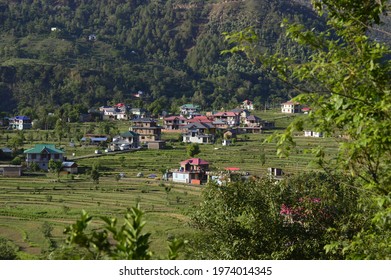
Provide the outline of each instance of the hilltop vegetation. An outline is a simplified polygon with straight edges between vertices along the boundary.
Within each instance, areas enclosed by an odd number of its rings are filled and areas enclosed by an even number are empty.
[[[248,26],[253,26],[259,31],[265,51],[281,49],[293,56],[304,57],[304,51],[287,44],[279,25],[283,18],[315,25],[321,25],[309,7],[291,1],[266,1],[262,0],[230,1],[187,1],[179,0],[159,1],[155,0],[141,1],[100,1],[72,0],[67,1],[25,0],[0,2],[0,95],[1,99],[0,112],[28,114],[37,119],[61,107],[63,112],[69,110],[68,104],[78,104],[71,109],[82,112],[95,105],[104,105],[111,102],[126,102],[134,106],[145,106],[152,111],[159,112],[162,103],[166,110],[175,111],[179,103],[190,101],[199,104],[205,109],[217,109],[236,106],[243,99],[253,99],[258,105],[270,98],[279,101],[288,97],[290,92],[278,80],[249,65],[241,55],[225,56],[219,53],[228,46],[223,41],[222,32],[237,31]],[[143,100],[133,99],[132,94],[140,90],[145,92]]]

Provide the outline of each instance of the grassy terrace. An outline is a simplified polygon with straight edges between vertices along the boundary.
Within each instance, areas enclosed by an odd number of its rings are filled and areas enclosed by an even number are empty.
[[[121,217],[127,208],[139,203],[146,214],[147,223],[146,230],[152,233],[151,249],[155,252],[155,258],[163,257],[167,251],[166,240],[171,237],[189,234],[195,231],[189,227],[187,213],[199,204],[202,187],[178,184],[147,178],[152,173],[161,176],[161,169],[174,169],[179,167],[179,162],[188,158],[186,154],[186,145],[176,141],[178,134],[172,133],[163,135],[169,143],[169,148],[164,150],[144,150],[119,154],[107,154],[97,157],[82,159],[76,161],[81,168],[89,169],[97,161],[102,168],[102,174],[98,185],[94,184],[86,173],[74,176],[62,175],[58,182],[53,174],[39,173],[27,175],[17,178],[8,178],[0,177],[0,235],[14,241],[21,249],[21,258],[32,258],[37,256],[48,248],[49,243],[41,229],[44,222],[49,222],[54,228],[53,239],[60,243],[66,238],[62,233],[65,226],[75,221],[83,209],[95,216],[106,215]],[[227,167],[239,167],[253,175],[260,176],[265,175],[267,167],[280,167],[287,173],[294,173],[315,168],[311,161],[314,155],[304,152],[308,149],[320,145],[324,146],[327,154],[331,157],[336,153],[337,144],[328,138],[309,138],[301,136],[296,136],[297,146],[289,158],[277,158],[275,144],[263,144],[263,140],[272,132],[261,134],[240,135],[238,141],[232,146],[224,147],[219,143],[201,146],[201,153],[197,156],[210,162],[212,170],[221,170]],[[269,120],[275,120],[278,128],[283,129],[292,119],[279,113],[259,112],[257,115]],[[93,155],[96,147],[80,147],[72,148],[65,146],[63,142],[67,156],[71,158],[74,152],[76,156]],[[0,135],[0,146],[4,146],[7,138],[12,138],[14,132],[5,132]],[[24,144],[24,148],[28,148],[43,139],[37,139]],[[125,177],[116,181],[117,173],[124,173]],[[266,163],[262,166],[261,153],[265,155]],[[146,176],[140,179],[136,176],[140,171]],[[120,129],[126,128],[129,124],[123,123]],[[165,187],[172,187],[168,193]]]

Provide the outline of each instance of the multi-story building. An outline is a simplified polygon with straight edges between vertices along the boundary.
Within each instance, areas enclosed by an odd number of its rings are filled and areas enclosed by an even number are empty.
[[[207,181],[207,174],[206,174],[209,169],[209,163],[206,161],[199,158],[191,158],[180,163],[180,167],[178,171],[173,172],[173,182],[185,183],[200,184]]]
[[[13,129],[22,130],[27,129],[31,129],[32,127],[32,123],[30,118],[26,116],[15,116],[17,117],[10,118],[9,121],[9,126]]]
[[[47,170],[49,169],[49,162],[52,158],[54,161],[58,161],[63,162],[63,156],[64,152],[61,150],[56,148],[54,144],[36,144],[35,147],[24,151],[24,154],[26,154],[26,159],[27,165],[31,165],[32,163],[36,163],[39,167],[40,169]]]
[[[281,106],[281,112],[284,113],[292,113],[290,114],[297,113],[301,113],[301,109],[302,107],[300,103],[299,102],[289,101],[288,102],[282,103]]]
[[[143,118],[139,119],[136,119],[132,120],[132,126],[130,127],[130,131],[132,131],[138,134],[139,134],[139,143],[145,143],[157,141],[161,140],[161,126],[157,125],[157,124],[156,120],[149,118]]]

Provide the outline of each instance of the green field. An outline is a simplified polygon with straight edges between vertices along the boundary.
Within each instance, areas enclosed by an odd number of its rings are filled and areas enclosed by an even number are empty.
[[[168,142],[168,150],[143,150],[118,154],[104,154],[96,158],[94,154],[95,147],[79,147],[71,148],[61,141],[67,156],[71,159],[74,152],[76,157],[90,155],[92,157],[76,160],[81,170],[87,170],[97,163],[101,166],[101,176],[98,185],[91,181],[88,174],[71,175],[61,175],[59,181],[55,175],[48,173],[27,174],[18,178],[8,178],[0,177],[0,235],[11,240],[21,248],[21,258],[37,258],[48,249],[49,243],[42,230],[43,222],[48,222],[54,227],[52,239],[59,244],[65,240],[63,229],[79,217],[83,208],[92,216],[103,215],[121,217],[128,208],[140,203],[141,209],[146,212],[145,217],[147,221],[146,231],[153,233],[151,248],[155,253],[154,258],[163,258],[168,250],[166,240],[176,236],[188,235],[194,231],[188,224],[188,212],[197,207],[201,199],[202,186],[196,186],[177,184],[156,179],[147,179],[148,174],[156,174],[160,179],[163,169],[175,169],[179,167],[179,162],[188,158],[185,144],[177,142],[178,134],[173,133],[162,135]],[[227,167],[238,167],[254,176],[265,176],[267,167],[278,167],[283,169],[286,174],[314,169],[315,165],[311,162],[315,156],[305,150],[321,145],[325,147],[326,155],[331,157],[336,153],[337,145],[331,138],[311,138],[300,136],[295,137],[297,145],[289,158],[276,158],[276,148],[274,143],[263,144],[263,140],[274,131],[269,131],[262,134],[252,134],[240,135],[234,145],[223,147],[219,142],[213,145],[201,145],[201,153],[197,156],[210,162],[212,170],[222,170]],[[292,119],[277,113],[265,113],[259,112],[258,115],[267,119],[276,121],[277,129],[283,129]],[[3,132],[0,136],[0,146],[6,145],[5,140],[13,137],[14,132]],[[25,149],[43,140],[34,135],[24,145]],[[118,181],[115,176],[121,172],[126,176]],[[144,179],[135,176],[140,172],[144,174]],[[263,152],[265,163],[260,159]],[[165,187],[172,187],[168,193]],[[128,124],[122,124],[124,129]],[[37,132],[25,132],[30,133],[40,134]]]

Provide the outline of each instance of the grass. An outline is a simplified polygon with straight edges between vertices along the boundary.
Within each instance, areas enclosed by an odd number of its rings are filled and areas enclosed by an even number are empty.
[[[151,249],[155,252],[155,258],[163,258],[167,252],[167,238],[192,234],[195,230],[189,227],[187,213],[200,203],[202,187],[178,184],[154,179],[138,178],[137,173],[142,172],[146,176],[153,173],[161,177],[161,169],[175,169],[179,167],[179,162],[188,158],[186,151],[186,144],[177,142],[178,133],[167,133],[162,136],[169,144],[170,149],[160,150],[144,150],[119,154],[106,154],[100,157],[80,159],[76,161],[81,169],[88,170],[97,161],[102,168],[99,184],[94,184],[87,174],[72,176],[61,176],[59,181],[51,173],[37,173],[15,178],[0,177],[0,235],[14,241],[21,249],[20,258],[38,258],[48,247],[48,243],[40,229],[45,221],[54,226],[53,239],[60,243],[64,241],[63,229],[68,225],[75,222],[83,209],[94,217],[102,215],[122,217],[127,208],[134,206],[138,203],[145,212],[147,223],[145,230],[152,233]],[[255,176],[265,176],[267,167],[280,167],[287,173],[295,173],[316,168],[311,162],[315,156],[305,151],[319,145],[323,146],[330,157],[337,152],[337,144],[328,138],[311,138],[300,136],[295,137],[297,145],[289,158],[277,158],[275,143],[264,144],[264,140],[271,132],[262,134],[254,134],[240,135],[238,140],[233,146],[223,146],[219,143],[200,146],[201,153],[197,156],[210,162],[212,170],[221,170],[227,167],[240,167],[242,171],[246,171]],[[279,128],[285,127],[293,118],[274,112],[257,112],[256,114],[266,120],[274,120]],[[76,156],[93,155],[96,147],[68,147],[65,141],[61,141],[67,157],[71,158],[74,152]],[[5,140],[13,137],[14,132],[5,132],[0,135],[0,147],[6,146]],[[30,142],[25,144],[23,148],[28,148],[39,142],[43,142],[35,131]],[[119,122],[120,131],[127,129],[129,123]],[[124,173],[125,177],[117,181],[115,177],[119,173]],[[165,185],[172,188],[168,194],[165,189]],[[262,152],[266,161],[262,166]],[[57,143],[53,140],[48,143]]]

